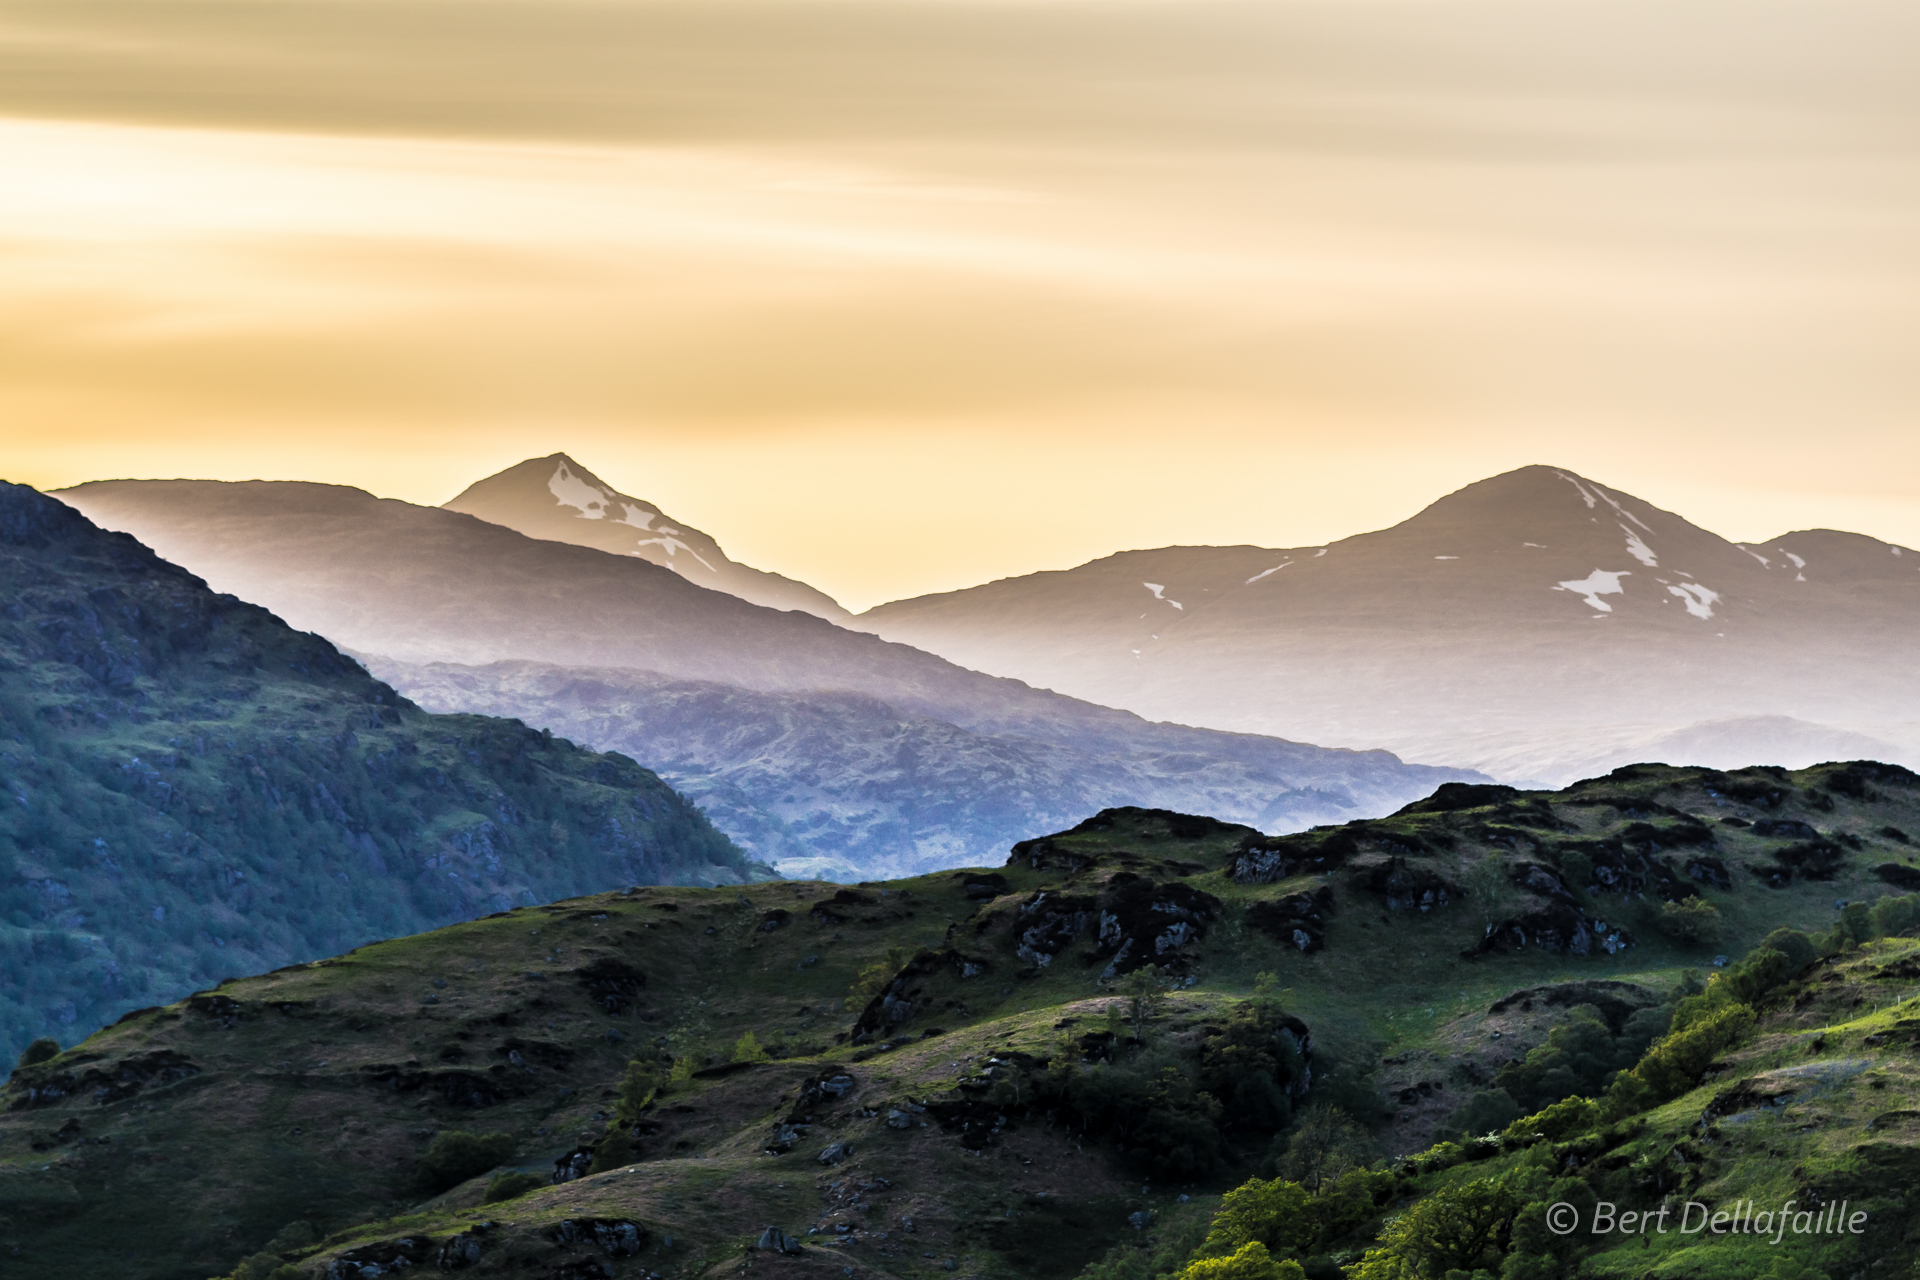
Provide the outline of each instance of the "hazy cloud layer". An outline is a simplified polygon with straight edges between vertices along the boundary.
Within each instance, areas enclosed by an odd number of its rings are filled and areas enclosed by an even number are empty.
[[[1528,460],[1571,464],[1741,538],[1819,522],[1919,540],[1920,90],[1907,68],[1920,16],[1896,4],[1342,3],[1310,4],[98,4],[10,4],[0,44],[0,420],[11,477],[51,484],[109,475],[302,476],[437,502],[500,465],[558,448],[715,533],[736,558],[813,582],[853,605],[1166,541],[1308,543],[1394,520],[1440,490]]]

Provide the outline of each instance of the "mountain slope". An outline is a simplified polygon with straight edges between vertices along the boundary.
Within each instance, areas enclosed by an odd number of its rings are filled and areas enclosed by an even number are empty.
[[[468,514],[539,539],[566,542],[644,559],[675,571],[696,584],[775,609],[798,610],[841,624],[851,616],[831,598],[804,583],[730,561],[713,538],[666,515],[650,502],[618,493],[563,453],[528,460],[474,484],[442,507],[447,510]]]
[[[431,710],[460,709],[524,719],[581,741],[643,759],[752,855],[771,863],[785,876],[847,880],[905,875],[982,861],[1033,830],[1066,824],[1079,814],[1124,803],[1203,811],[1265,830],[1293,830],[1392,809],[1405,798],[1409,773],[1381,753],[1332,753],[1268,738],[1141,724],[1123,743],[1081,745],[1013,732],[978,732],[859,693],[753,691],[714,682],[678,681],[635,670],[563,668],[531,663],[409,666],[369,657],[370,668]],[[1430,782],[1473,776],[1433,771]]]
[[[1160,718],[1334,743],[1377,742],[1420,757],[1493,767],[1503,752],[1532,758],[1532,777],[1566,777],[1686,726],[1711,739],[1717,723],[1772,717],[1830,726],[1876,735],[1920,719],[1920,691],[1902,674],[1920,660],[1920,553],[1828,530],[1793,534],[1750,548],[1733,544],[1639,500],[1557,468],[1529,467],[1468,486],[1393,528],[1310,549],[1178,548],[1120,554],[1082,567],[875,607],[857,624],[970,665]],[[1728,729],[1729,742],[1750,739],[1750,725]]]
[[[1148,723],[1135,716],[971,671],[926,653],[796,612],[776,612],[700,586],[643,559],[532,538],[470,516],[371,497],[358,490],[312,484],[118,481],[85,485],[60,495],[105,524],[133,532],[213,581],[353,650],[405,667],[528,661],[591,672],[628,668],[631,682],[696,681],[804,701],[822,694],[820,722],[837,720],[853,739],[821,742],[836,761],[871,758],[885,774],[900,748],[893,721],[932,721],[965,734],[925,738],[929,774],[958,789],[1038,796],[1064,779],[1089,800],[1106,795],[1114,759],[1166,756],[1167,798],[1195,796],[1191,780],[1175,777],[1184,754],[1196,776],[1219,767],[1230,776],[1230,808],[1287,829],[1331,816],[1386,811],[1463,772],[1409,767],[1386,753],[1341,751]],[[438,686],[433,705],[450,709],[512,706],[532,723],[575,732],[585,724],[519,689],[486,690],[464,677],[459,688]],[[794,813],[780,797],[814,791],[814,761],[790,754],[779,769],[764,769],[751,802],[762,810]],[[740,780],[761,765],[749,733],[692,762]],[[641,724],[629,738],[618,717],[601,717],[592,745],[664,741]],[[835,707],[847,693],[877,700],[892,710],[845,719]],[[1011,815],[1023,830],[1053,820],[1058,808],[1043,800]],[[1034,745],[993,749],[967,762],[982,735]],[[948,827],[925,832],[927,852],[945,854]],[[1094,777],[1078,780],[1061,762],[1074,757],[1091,762]],[[916,842],[923,835],[906,808],[897,806],[884,821],[907,823]],[[833,785],[879,793],[852,774]],[[1152,771],[1131,765],[1120,772],[1145,780]],[[1155,803],[1164,797],[1151,790],[1130,799]],[[768,699],[740,698],[741,706],[768,705]]]
[[[0,1043],[16,1051],[35,1035],[89,1027],[135,1006],[171,999],[223,976],[326,955],[367,940],[617,884],[744,881],[750,863],[692,807],[632,760],[589,752],[513,721],[425,714],[317,637],[293,631],[263,609],[220,594],[123,534],[103,532],[66,505],[21,486],[0,485],[0,853]]]
[[[1865,761],[1799,772],[1636,767],[1553,794],[1453,785],[1389,818],[1276,839],[1206,818],[1122,808],[1016,846],[1000,867],[849,888],[807,882],[611,893],[474,921],[291,970],[238,981],[130,1019],[11,1077],[0,1117],[0,1213],[26,1273],[104,1270],[135,1280],[205,1277],[267,1246],[314,1279],[399,1256],[488,1275],[692,1277],[742,1267],[903,1279],[941,1274],[1064,1280],[1148,1223],[1172,1236],[1187,1195],[1203,1205],[1256,1170],[1328,1102],[1369,1121],[1364,1156],[1421,1152],[1559,1027],[1587,1023],[1588,1050],[1638,1056],[1693,967],[1752,948],[1779,926],[1825,930],[1837,899],[1867,900],[1920,877],[1907,831],[1920,830],[1920,777]],[[1813,1045],[1864,1062],[1883,1082],[1877,1110],[1898,1118],[1920,1101],[1904,1037]],[[429,1186],[418,1181],[436,1131],[504,1133],[509,1149]],[[616,1093],[628,1061],[684,1069],[650,1104]],[[1671,937],[1665,902],[1711,905],[1720,938]],[[516,1199],[481,1204],[496,1162],[537,1175]],[[1435,1189],[1420,1162],[1390,1174],[1406,1202]],[[1871,1137],[1913,1156],[1918,1135],[1904,1122]],[[616,1129],[634,1149],[581,1174]],[[1160,977],[1163,997],[1124,998],[1133,973]],[[794,1237],[793,1253],[753,1247],[771,1225]],[[879,980],[848,999],[855,978],[878,964]],[[1910,991],[1911,963],[1882,989]],[[768,1059],[739,1049],[750,1031]]]

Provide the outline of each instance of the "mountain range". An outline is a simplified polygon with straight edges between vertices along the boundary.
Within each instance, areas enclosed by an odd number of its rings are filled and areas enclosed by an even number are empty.
[[[793,872],[854,878],[980,861],[1025,832],[1111,802],[1202,808],[1278,832],[1390,810],[1472,771],[1406,765],[1384,751],[1329,750],[1296,742],[1166,724],[973,671],[911,647],[706,588],[644,557],[538,538],[462,513],[386,500],[346,487],[289,482],[115,481],[83,485],[58,495],[103,525],[128,532],[212,582],[352,651],[435,711],[491,709],[608,749],[628,750],[700,800],[747,851]],[[538,500],[540,476],[585,475],[567,460],[543,459],[509,485],[474,489]],[[568,532],[602,526],[566,516]]]
[[[260,607],[221,594],[125,535],[100,530],[68,506],[24,487],[0,483],[0,875],[0,1050],[17,1052],[36,1035],[88,1030],[134,1007],[173,1000],[225,976],[319,958],[368,941],[622,883],[738,884],[768,876],[656,776],[625,757],[590,752],[513,720],[424,713],[320,637],[295,631]]]
[[[1920,552],[1855,534],[1812,529],[1749,545],[1733,543],[1641,500],[1560,468],[1531,466],[1467,486],[1393,527],[1310,548],[1178,547],[1120,553],[1085,565],[880,605],[853,624],[970,666],[1163,720],[1340,745],[1384,746],[1406,756],[1556,784],[1638,758],[1726,766],[1757,762],[1797,765],[1849,755],[1920,756],[1920,688],[1909,675],[1920,663]]]

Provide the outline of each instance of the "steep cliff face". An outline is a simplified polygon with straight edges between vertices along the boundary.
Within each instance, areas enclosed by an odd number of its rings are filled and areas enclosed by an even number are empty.
[[[512,720],[425,714],[318,637],[294,631],[265,610],[218,593],[126,535],[102,532],[70,508],[25,487],[0,484],[0,1026],[0,1051],[13,1052],[34,1035],[82,1029],[219,979],[513,906],[636,883],[718,883],[750,879],[753,866],[687,802],[631,759],[583,750]]]

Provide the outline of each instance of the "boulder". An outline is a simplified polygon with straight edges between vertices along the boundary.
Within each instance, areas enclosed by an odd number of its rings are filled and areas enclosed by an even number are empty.
[[[829,1145],[821,1151],[817,1158],[817,1162],[824,1166],[831,1166],[841,1164],[853,1154],[853,1147],[849,1144],[836,1142]]]
[[[756,1242],[755,1248],[764,1251],[771,1251],[789,1255],[796,1255],[802,1252],[803,1246],[800,1240],[795,1238],[777,1226],[768,1226]]]

